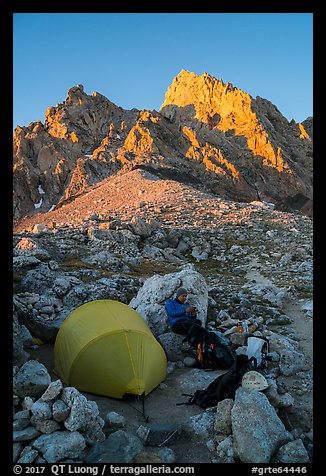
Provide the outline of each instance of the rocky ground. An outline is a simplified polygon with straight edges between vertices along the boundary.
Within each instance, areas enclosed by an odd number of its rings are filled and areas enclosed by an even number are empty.
[[[215,371],[205,378],[199,379],[193,382],[193,368],[180,367],[168,374],[166,381],[148,395],[145,400],[144,414],[142,400],[137,398],[126,401],[99,396],[92,394],[83,393],[88,399],[96,402],[103,420],[109,412],[115,412],[124,417],[125,421],[124,430],[131,434],[136,434],[137,428],[151,424],[164,424],[169,423],[183,428],[189,417],[200,414],[200,408],[191,405],[175,405],[178,403],[187,401],[186,397],[182,396],[183,392],[193,393],[199,387],[197,382],[201,380],[208,383],[220,373]],[[165,446],[173,449],[175,456],[175,461],[179,463],[206,463],[211,461],[212,454],[205,443],[205,438],[198,442],[198,436],[193,431],[193,438],[189,429],[186,433],[180,435]],[[53,345],[47,344],[31,352],[31,358],[36,359],[43,363],[51,373],[52,378],[56,381],[57,377],[53,372]],[[156,453],[157,448],[150,448],[146,449]]]
[[[278,412],[294,439],[304,441],[311,457],[312,437],[312,336],[313,325],[312,292],[312,219],[299,214],[275,211],[270,204],[263,202],[240,203],[220,199],[210,194],[171,180],[162,180],[142,170],[134,170],[127,174],[112,177],[91,188],[88,193],[46,214],[36,214],[14,225],[14,316],[34,335],[46,343],[33,348],[25,346],[28,356],[17,346],[15,355],[17,368],[28,358],[37,360],[45,365],[53,379],[53,339],[65,316],[80,304],[93,299],[116,299],[128,304],[137,294],[148,278],[176,273],[189,264],[204,277],[208,289],[207,324],[223,331],[232,327],[239,317],[251,319],[257,330],[266,336],[286,339],[286,345],[293,345],[293,355],[301,356],[301,366],[291,372],[279,373],[278,379],[294,402],[285,409],[279,407]],[[203,387],[220,372],[209,372],[186,366],[176,358],[169,366],[168,378],[146,397],[144,418],[141,401],[123,401],[92,395],[86,396],[97,403],[104,421],[108,412],[116,412],[124,417],[123,429],[133,435],[141,425],[171,422],[188,430],[165,443],[174,453],[174,463],[222,462],[221,451],[218,458],[216,452],[220,440],[210,427],[189,426],[190,417],[204,413],[198,406],[175,405],[185,400],[181,393],[193,393],[199,386]],[[153,332],[160,335],[169,330],[165,328],[156,329],[153,323]],[[205,413],[216,412],[216,408]]]

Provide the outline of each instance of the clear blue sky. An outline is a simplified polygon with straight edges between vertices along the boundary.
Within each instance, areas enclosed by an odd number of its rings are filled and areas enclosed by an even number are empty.
[[[44,122],[46,108],[66,100],[68,89],[82,83],[87,94],[97,91],[122,108],[159,110],[166,92],[174,77],[183,69],[199,74],[206,72],[248,93],[253,97],[260,96],[272,102],[288,120],[300,122],[313,115],[313,13],[14,13],[13,57],[14,91],[14,127],[38,120]]]

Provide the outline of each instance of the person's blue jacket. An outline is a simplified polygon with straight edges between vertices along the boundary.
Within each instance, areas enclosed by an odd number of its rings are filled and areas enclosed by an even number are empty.
[[[189,307],[189,303],[183,303],[185,304],[180,303],[177,299],[170,299],[166,301],[165,308],[167,315],[168,320],[171,327],[175,323],[181,319],[183,319],[194,318],[191,312],[186,312],[185,309]]]

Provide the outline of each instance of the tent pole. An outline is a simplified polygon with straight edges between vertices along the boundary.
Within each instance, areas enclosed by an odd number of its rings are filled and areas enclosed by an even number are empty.
[[[145,393],[144,391],[142,395],[142,399],[143,415],[146,422],[150,421],[149,420],[149,417],[147,416],[146,418],[145,413]]]
[[[146,421],[145,412],[145,392],[143,392],[142,397],[142,402],[143,414]]]

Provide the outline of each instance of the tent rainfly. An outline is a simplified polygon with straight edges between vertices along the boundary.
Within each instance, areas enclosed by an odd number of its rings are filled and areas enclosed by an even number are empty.
[[[54,350],[54,371],[66,385],[72,386],[81,391],[121,399],[125,395],[147,395],[166,378],[167,370],[167,360],[164,350],[153,334],[142,316],[129,306],[120,302],[112,300],[96,300],[81,305],[68,315],[60,328],[55,341]]]

